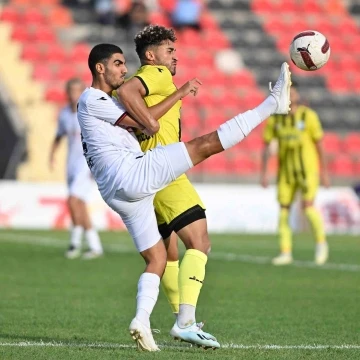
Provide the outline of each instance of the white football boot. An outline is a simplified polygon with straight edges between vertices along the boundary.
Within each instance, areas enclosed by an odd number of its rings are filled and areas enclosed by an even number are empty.
[[[329,254],[329,250],[327,242],[323,242],[323,243],[316,244],[315,259],[315,263],[318,265],[323,265],[327,261]]]
[[[68,249],[65,253],[65,257],[68,259],[75,259],[80,257],[81,255],[81,249],[80,247],[76,247],[72,245],[70,245]]]
[[[132,321],[129,327],[130,334],[133,339],[137,344],[138,349],[141,350],[152,352],[156,351],[160,351],[154,340],[151,329],[147,327],[143,324],[135,317]]]
[[[292,263],[293,261],[292,254],[290,253],[282,253],[276,257],[272,259],[272,264],[277,266],[288,265]]]
[[[90,250],[86,252],[82,255],[82,259],[85,260],[90,260],[98,258],[103,256],[103,252],[98,252],[96,251]]]
[[[281,71],[278,79],[273,88],[270,81],[269,85],[270,93],[275,99],[277,103],[277,108],[274,114],[288,114],[290,107],[291,102],[290,99],[290,88],[292,83],[291,80],[291,73],[289,70],[289,66],[285,61],[281,67]]]
[[[174,337],[174,339],[194,344],[205,349],[214,349],[220,348],[220,345],[216,338],[212,335],[203,331],[202,332],[203,323],[194,323],[188,327],[182,328],[178,327],[177,320],[170,332],[170,335]]]

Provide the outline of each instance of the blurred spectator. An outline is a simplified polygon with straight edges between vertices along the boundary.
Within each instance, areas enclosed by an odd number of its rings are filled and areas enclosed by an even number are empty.
[[[200,2],[196,0],[178,0],[173,11],[171,15],[172,26],[178,30],[188,27],[192,28],[196,30],[200,30],[200,17],[202,8]]]
[[[95,0],[94,8],[98,18],[98,22],[103,25],[113,25],[115,21],[113,2],[112,0]]]
[[[143,1],[134,1],[131,5],[130,9],[125,15],[118,17],[117,21],[117,25],[127,31],[128,35],[132,37],[146,26],[149,25],[149,15],[148,10]]]
[[[226,49],[222,50],[219,50],[215,55],[215,63],[218,69],[222,71],[223,73],[230,74],[234,73],[240,70],[244,67],[243,61],[239,53],[233,49]]]

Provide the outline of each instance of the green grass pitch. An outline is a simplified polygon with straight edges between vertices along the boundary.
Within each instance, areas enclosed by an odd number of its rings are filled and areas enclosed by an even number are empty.
[[[111,232],[101,234],[105,246],[106,256],[92,261],[67,260],[62,256],[67,246],[68,232],[0,230],[0,359],[180,359],[360,359],[360,274],[359,237],[335,236],[329,238],[331,253],[329,263],[321,269],[313,266],[314,246],[309,235],[296,235],[294,252],[295,264],[287,267],[274,267],[268,262],[278,251],[276,236],[265,235],[212,235],[212,254],[209,259],[205,282],[198,305],[197,321],[206,321],[205,330],[215,335],[224,347],[216,351],[206,351],[173,341],[169,334],[174,319],[162,291],[152,317],[152,327],[162,330],[154,336],[162,351],[158,353],[142,353],[135,349],[127,330],[135,311],[136,283],[144,267],[142,259],[135,251],[128,234]]]

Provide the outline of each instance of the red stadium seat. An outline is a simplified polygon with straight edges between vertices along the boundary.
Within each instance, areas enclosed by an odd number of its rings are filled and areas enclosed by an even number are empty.
[[[205,10],[201,15],[200,20],[200,24],[202,28],[204,31],[211,30],[215,30],[219,28],[218,24],[216,20],[213,15],[209,12],[205,12]]]
[[[49,101],[54,102],[60,105],[63,105],[67,100],[65,92],[63,86],[55,85],[53,85],[46,90],[45,95],[46,100]]]
[[[355,159],[357,160],[354,160],[353,165],[354,176],[358,178],[359,178],[360,174],[360,161],[359,159]]]
[[[10,6],[4,6],[2,10],[0,12],[0,20],[6,22],[14,23],[14,24],[18,23],[21,17],[21,15],[18,10],[17,8]]]
[[[261,133],[252,133],[250,137],[249,135],[245,140],[241,142],[241,148],[244,149],[248,150],[250,152],[255,152],[260,154],[262,151],[264,147],[264,141]]]
[[[65,62],[66,61],[67,53],[63,47],[62,45],[56,43],[47,44],[45,48],[44,55],[44,60],[51,63],[60,64]]]
[[[61,6],[52,7],[48,15],[49,21],[53,26],[58,27],[64,27],[62,28],[69,27],[73,22],[72,15],[69,9],[66,8]]]
[[[181,34],[179,41],[183,47],[183,45],[194,46],[192,47],[198,46],[199,43],[201,43],[201,38],[199,32],[195,30],[191,29],[184,29]]]
[[[25,43],[23,47],[22,56],[21,54],[22,59],[32,62],[35,62],[41,60],[43,56],[43,54],[40,47],[36,46],[35,46],[31,43]]]
[[[31,25],[42,25],[46,24],[47,20],[46,16],[42,10],[38,8],[34,7],[30,7],[30,8],[25,9],[21,17],[21,20],[22,24],[26,26]]]
[[[37,63],[34,67],[33,75],[34,79],[39,80],[37,81],[49,82],[53,80],[54,78],[54,73],[50,67]]]
[[[272,4],[267,0],[252,0],[250,4],[251,7],[254,12],[265,13],[270,13],[272,10]]]
[[[66,63],[60,65],[56,73],[56,79],[59,81],[67,81],[71,78],[74,77],[79,76],[79,73],[74,64],[66,64]]]
[[[326,153],[329,154],[333,155],[337,154],[341,152],[341,141],[337,133],[335,133],[328,132],[324,134],[323,143],[325,150]]]
[[[202,35],[204,46],[209,50],[215,50],[224,49],[230,47],[230,43],[226,35],[218,30],[210,30],[203,32],[203,37]]]
[[[165,11],[169,13],[171,13],[174,9],[176,5],[177,0],[158,0],[159,7]]]
[[[312,0],[303,0],[300,2],[297,10],[302,12],[303,13],[310,14],[314,13],[323,14],[323,7],[320,2],[319,2]]]
[[[243,70],[230,75],[229,76],[229,80],[234,87],[237,88],[243,88],[254,87],[256,86],[256,82],[254,77],[252,73],[249,71],[245,69],[243,69]]]
[[[353,176],[354,174],[353,162],[349,156],[342,154],[340,154],[334,158],[329,164],[329,170],[330,174],[338,176]]]
[[[55,43],[57,39],[56,40],[56,35],[52,29],[48,26],[37,26],[33,31],[31,34],[31,38],[34,42],[43,43],[47,43],[47,44],[51,43]]]
[[[346,153],[355,155],[359,155],[360,153],[360,133],[350,133],[344,138],[343,143],[343,148]]]
[[[12,36],[11,34],[12,39],[21,42],[26,42],[30,40],[30,34],[27,28],[26,28],[21,25],[16,25],[15,27],[14,25],[12,32]]]
[[[165,14],[161,12],[152,12],[149,17],[149,21],[151,22],[149,23],[162,25],[168,27],[171,25],[169,19],[169,17]]]
[[[350,90],[352,86],[350,81],[343,76],[343,74],[339,74],[337,75],[331,74],[327,79],[327,85],[330,90],[335,92],[342,93],[348,93]]]

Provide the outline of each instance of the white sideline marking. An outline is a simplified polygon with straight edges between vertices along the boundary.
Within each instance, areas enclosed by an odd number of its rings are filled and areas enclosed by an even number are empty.
[[[40,236],[37,235],[17,234],[5,232],[0,232],[0,241],[8,241],[19,243],[33,244],[61,248],[65,248],[66,246],[65,242],[54,237]],[[266,265],[271,263],[271,259],[270,257],[220,252],[211,252],[210,258],[217,260],[231,261],[255,264],[264,264]],[[308,261],[302,261],[296,260],[288,267],[308,268],[322,270],[331,270],[351,272],[360,272],[360,265],[354,264],[328,263],[318,267],[314,262]],[[135,253],[135,248],[126,245],[116,244],[108,244],[104,246],[107,252],[127,253]]]
[[[245,350],[249,349],[264,350],[326,350],[330,349],[351,350],[360,350],[360,345],[351,345],[347,344],[339,345],[279,345],[272,344],[266,345],[255,344],[255,345],[235,344],[229,343],[231,344],[224,344],[220,347],[223,349],[236,349]],[[53,342],[43,342],[21,341],[23,342],[5,343],[0,343],[0,346],[7,347],[67,347],[90,348],[117,348],[121,349],[136,348],[134,345],[122,344],[100,343],[75,343]],[[164,344],[160,344],[159,347],[167,349],[172,349],[191,348],[191,345],[177,345],[179,346]]]

